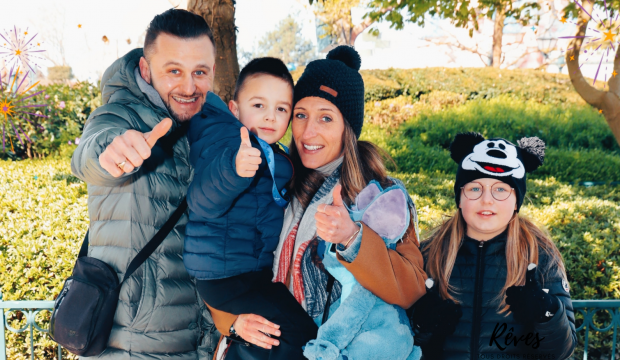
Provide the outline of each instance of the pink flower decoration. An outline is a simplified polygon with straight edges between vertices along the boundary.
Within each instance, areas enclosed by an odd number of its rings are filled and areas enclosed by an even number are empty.
[[[66,106],[64,101],[61,101],[58,106],[60,107],[58,108],[64,109],[65,107]]]
[[[68,141],[68,144],[71,145],[72,145],[72,141]]]
[[[75,144],[78,145],[79,145],[80,141],[80,138],[76,138],[75,140]]]
[[[49,99],[50,95],[48,94],[46,94],[45,97],[46,100]]]

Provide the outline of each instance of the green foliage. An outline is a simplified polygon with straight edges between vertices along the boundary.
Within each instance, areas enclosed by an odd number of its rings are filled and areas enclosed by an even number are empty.
[[[67,159],[48,159],[17,162],[0,160],[0,268],[5,269],[0,275],[1,290],[5,300],[52,300],[58,295],[63,281],[70,273],[88,224],[86,185],[70,174],[70,165]],[[574,299],[611,299],[620,297],[620,251],[620,187],[614,186],[587,187],[572,185],[549,178],[528,180],[528,196],[521,212],[548,229],[564,258],[571,285],[571,294]],[[405,183],[417,206],[423,237],[445,217],[454,212],[453,176],[445,173],[424,171],[419,173],[392,173]],[[27,333],[17,334],[8,333],[9,359],[26,359],[29,353]],[[54,347],[48,337],[35,332],[36,358],[53,359]],[[603,346],[600,341],[608,342],[608,337],[590,333],[591,349]],[[8,323],[15,327],[25,322],[18,313],[12,313]],[[46,327],[49,314],[45,311],[39,324]]]
[[[524,136],[539,136],[548,143],[546,162],[528,179],[528,196],[521,212],[548,229],[565,260],[574,299],[612,299],[620,297],[620,187],[611,185],[584,187],[568,183],[583,180],[620,181],[620,150],[603,117],[588,106],[573,90],[568,77],[528,70],[466,69],[427,69],[362,71],[366,87],[365,125],[362,136],[387,150],[397,163],[399,169],[392,174],[404,181],[417,206],[423,237],[455,210],[453,189],[456,164],[450,159],[447,147],[456,133],[464,131],[478,131],[489,137],[505,137],[514,142]],[[87,84],[73,86],[55,85],[46,88],[52,119],[44,124],[47,132],[37,135],[33,151],[54,156],[44,160],[0,161],[0,269],[1,290],[5,300],[52,300],[58,295],[63,281],[70,273],[88,223],[86,185],[71,175],[68,158],[76,147],[67,143],[79,137],[86,117],[101,102],[98,89]],[[28,333],[16,334],[8,333],[8,359],[29,359]],[[35,332],[35,358],[54,359],[54,345],[46,335]],[[590,354],[609,354],[611,333],[599,334],[590,332]],[[13,328],[25,322],[23,314],[13,312],[8,321]],[[43,311],[39,324],[45,328],[49,313]],[[297,79],[304,70],[301,66],[293,75]],[[290,142],[290,128],[283,143]],[[65,109],[59,108],[60,101],[65,101]],[[583,351],[582,347],[577,350],[578,357]]]
[[[478,99],[456,106],[439,103],[435,104],[441,111],[434,110],[428,103],[422,102],[415,103],[409,108],[413,110],[419,109],[420,113],[410,119],[398,128],[385,128],[378,125],[369,124],[364,127],[362,138],[373,142],[387,150],[396,162],[400,172],[437,171],[454,174],[457,166],[449,157],[448,146],[458,132],[476,131],[481,133],[486,137],[504,137],[515,143],[520,138],[530,136],[538,136],[547,143],[547,151],[544,165],[532,174],[532,178],[545,178],[551,175],[562,181],[620,181],[620,148],[616,142],[603,117],[589,107],[567,104],[563,106],[542,104],[532,101],[522,102],[506,95],[488,100]],[[368,107],[383,108],[382,102],[378,106],[367,104],[367,116],[372,116],[372,111],[368,111]],[[401,108],[400,113],[407,113]]]
[[[49,117],[36,121],[46,129],[35,129],[24,122],[23,126],[33,143],[26,143],[22,146],[12,134],[13,149],[8,145],[5,153],[0,151],[0,159],[10,158],[15,159],[43,157],[48,156],[70,156],[74,147],[75,139],[80,137],[86,120],[92,111],[102,104],[99,88],[87,82],[79,82],[73,85],[59,84],[37,87],[36,92],[44,90],[43,93],[34,97],[32,103],[37,104],[47,104],[49,105],[36,112]],[[8,131],[7,136],[12,133]]]
[[[87,185],[71,175],[69,160],[47,159],[45,160],[30,160],[18,162],[0,160],[0,270],[0,290],[4,300],[53,300],[58,295],[64,281],[70,274],[79,250],[80,243],[88,227],[87,200]],[[28,332],[17,334],[7,332],[7,359],[29,359],[29,347]],[[58,350],[48,336],[35,331],[35,359],[55,359]],[[25,316],[19,312],[11,312],[8,318],[8,324],[14,328],[20,328],[25,325]],[[40,312],[38,324],[43,328],[48,327],[49,311]],[[77,357],[67,357],[66,350],[62,357],[71,359]]]
[[[365,101],[376,101],[391,98],[395,98],[403,93],[401,86],[397,81],[381,74],[376,74],[372,72],[364,71],[361,72],[365,87]]]
[[[540,10],[540,4],[536,1],[489,0],[485,1],[479,1],[465,0],[461,1],[443,0],[434,1],[426,0],[404,0],[395,2],[390,0],[370,0],[369,5],[370,11],[366,16],[375,21],[389,21],[394,28],[402,29],[406,20],[421,26],[425,24],[426,15],[435,16],[446,19],[450,19],[455,26],[470,30],[470,35],[473,29],[478,30],[478,20],[486,17],[491,20],[498,9],[504,13],[506,17],[510,17],[524,26],[531,22],[537,23],[541,17],[536,14],[536,10]]]
[[[582,105],[587,104],[573,88],[570,79],[567,75],[549,73],[528,69],[517,69],[513,70],[490,68],[438,68],[367,70],[360,71],[365,82],[365,101],[379,101],[400,96],[409,96],[413,101],[419,100],[422,95],[431,93],[435,91],[444,91],[465,96],[466,100],[483,99],[488,99],[504,95],[509,95],[524,102],[528,100],[545,104],[559,104],[566,103]],[[291,73],[295,81],[300,77],[305,67],[301,67]],[[602,90],[604,86],[604,81],[596,81],[595,87]]]
[[[466,95],[468,100],[479,98],[489,99],[504,94],[512,95],[521,100],[531,100],[542,103],[553,104],[567,103],[586,104],[573,88],[570,79],[567,75],[547,73],[528,69],[517,69],[513,70],[490,68],[436,68],[404,69],[370,70],[360,71],[365,78],[371,76],[383,80],[392,80],[391,90],[383,90],[386,92],[391,91],[399,95],[407,95],[417,99],[420,95],[440,90]],[[603,89],[604,81],[597,81],[596,88]],[[367,94],[367,100],[381,100],[386,97],[372,98]]]

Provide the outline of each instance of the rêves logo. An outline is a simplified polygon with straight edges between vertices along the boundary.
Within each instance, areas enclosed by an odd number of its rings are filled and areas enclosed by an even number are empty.
[[[489,346],[495,345],[499,350],[503,351],[511,345],[518,346],[520,342],[533,348],[531,349],[537,349],[540,345],[541,341],[545,339],[544,337],[540,338],[538,333],[530,333],[518,335],[514,333],[514,328],[512,327],[508,328],[507,323],[497,323],[491,336]]]

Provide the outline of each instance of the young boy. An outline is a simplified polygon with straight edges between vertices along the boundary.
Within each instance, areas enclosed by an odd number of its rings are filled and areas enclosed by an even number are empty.
[[[293,80],[285,65],[276,58],[259,58],[251,61],[240,73],[233,100],[227,106],[215,94],[209,93],[202,111],[191,119],[188,137],[190,144],[190,160],[194,170],[193,180],[188,189],[189,219],[186,229],[184,252],[184,264],[190,275],[196,277],[198,292],[209,307],[232,314],[257,314],[280,326],[279,345],[268,351],[254,346],[248,347],[231,346],[226,358],[247,358],[248,351],[257,353],[257,358],[280,359],[303,359],[302,346],[316,337],[317,327],[283,283],[272,283],[273,254],[279,240],[287,198],[283,190],[293,175],[293,167],[287,156],[276,144],[286,132],[292,114]]]

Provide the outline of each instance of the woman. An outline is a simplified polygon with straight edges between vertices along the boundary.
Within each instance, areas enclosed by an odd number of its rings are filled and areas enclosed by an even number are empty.
[[[526,172],[534,171],[543,161],[545,144],[537,137],[521,139],[516,146],[504,139],[484,139],[479,133],[458,134],[450,148],[452,158],[459,164],[454,187],[457,213],[443,223],[422,245],[430,291],[412,307],[412,326],[416,335],[413,340],[422,347],[424,359],[566,359],[571,355],[576,343],[575,321],[565,269],[560,253],[548,235],[534,224],[519,214],[526,192]]]
[[[400,181],[388,177],[379,149],[370,143],[358,140],[363,125],[364,87],[359,70],[361,58],[351,47],[341,46],[331,50],[326,59],[313,61],[308,65],[295,87],[290,154],[295,171],[290,187],[291,203],[286,210],[284,223],[274,261],[274,281],[283,283],[295,297],[311,319],[320,326],[327,302],[334,304],[339,297],[339,284],[334,284],[332,291],[328,291],[328,277],[322,266],[320,255],[326,243],[336,244],[340,262],[356,277],[360,284],[388,303],[408,308],[425,293],[424,284],[426,276],[422,269],[423,261],[418,246],[417,217],[413,203],[409,198],[412,217],[408,230],[394,250],[387,249],[383,240],[374,231],[363,224],[352,222],[344,206],[332,206],[333,191],[340,191],[345,203],[351,203],[359,192],[372,180],[378,181],[384,188]],[[232,315],[211,309],[215,324],[223,335],[235,334],[246,342],[268,349],[279,344],[277,337],[281,331],[296,331],[282,328],[259,316],[250,314]],[[268,352],[261,353],[256,347],[245,347],[234,341],[228,350],[227,358],[269,358]]]

